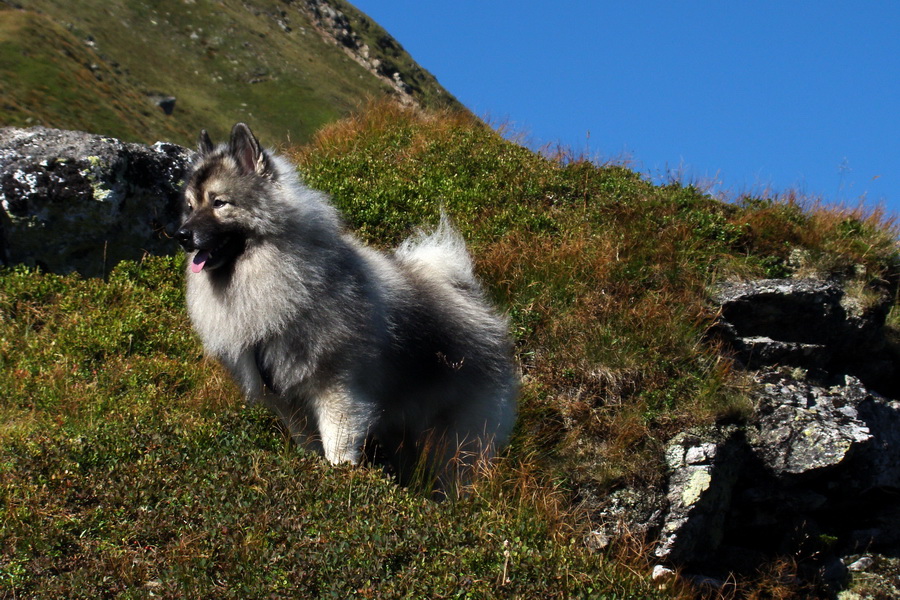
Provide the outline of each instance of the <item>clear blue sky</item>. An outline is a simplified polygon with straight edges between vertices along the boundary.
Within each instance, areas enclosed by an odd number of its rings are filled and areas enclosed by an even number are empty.
[[[397,39],[412,56],[473,112],[495,123],[506,122],[534,148],[557,143],[600,160],[628,157],[634,169],[657,179],[670,171],[683,172],[685,180],[716,180],[714,192],[798,191],[855,207],[862,196],[869,207],[880,203],[900,217],[900,0],[859,1],[670,1],[396,0],[350,0]]]

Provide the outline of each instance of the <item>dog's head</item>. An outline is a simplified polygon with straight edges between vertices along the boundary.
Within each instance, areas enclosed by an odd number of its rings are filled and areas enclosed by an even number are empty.
[[[261,204],[277,174],[272,159],[262,147],[247,125],[239,123],[234,126],[228,143],[215,148],[206,130],[201,132],[198,144],[198,153],[193,170],[184,192],[184,211],[181,226],[175,236],[189,256],[192,272],[212,271],[232,264],[246,249],[248,244],[259,231]]]

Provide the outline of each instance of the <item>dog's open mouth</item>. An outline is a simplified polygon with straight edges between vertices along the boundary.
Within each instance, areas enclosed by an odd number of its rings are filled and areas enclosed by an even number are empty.
[[[212,249],[205,249],[201,248],[197,249],[191,261],[190,266],[191,271],[196,274],[205,270],[209,271],[217,269],[222,266],[231,262],[244,251],[245,245],[245,240],[241,236],[235,235],[227,235],[219,245]]]
[[[203,269],[206,263],[209,259],[211,255],[209,251],[203,250],[198,250],[194,256],[190,266],[192,273],[200,273]]]

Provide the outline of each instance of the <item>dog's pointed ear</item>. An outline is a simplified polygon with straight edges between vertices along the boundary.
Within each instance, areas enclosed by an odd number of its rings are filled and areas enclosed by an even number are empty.
[[[242,174],[246,175],[254,172],[263,176],[268,176],[273,173],[272,164],[267,152],[261,147],[257,139],[247,125],[243,123],[237,123],[232,130],[229,145],[229,152],[237,163]]]
[[[197,144],[197,148],[198,152],[201,157],[206,155],[212,152],[214,148],[214,145],[206,129],[202,129],[200,133]]]

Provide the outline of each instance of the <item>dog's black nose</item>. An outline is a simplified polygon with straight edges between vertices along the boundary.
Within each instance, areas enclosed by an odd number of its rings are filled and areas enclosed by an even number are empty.
[[[181,228],[176,232],[175,237],[185,251],[191,251],[196,249],[193,238],[193,234],[192,230],[185,228]]]

